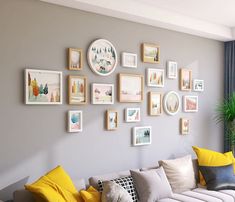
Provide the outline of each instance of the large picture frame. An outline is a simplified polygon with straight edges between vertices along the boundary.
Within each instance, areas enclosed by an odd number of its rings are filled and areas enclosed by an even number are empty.
[[[183,106],[184,112],[198,112],[198,96],[192,95],[186,95],[188,96],[183,96]]]
[[[180,98],[178,93],[174,91],[171,91],[166,94],[165,93],[164,100],[164,108],[165,112],[169,115],[173,115],[177,114],[180,108]]]
[[[76,48],[69,48],[68,51],[69,51],[68,58],[68,64],[69,62],[68,69],[71,70],[82,70],[83,64],[83,53],[82,49]]]
[[[180,69],[180,90],[183,91],[191,91],[192,89],[192,70],[186,69]]]
[[[155,44],[143,43],[142,46],[142,61],[145,63],[153,63],[158,64],[160,61],[160,48],[159,46]]]
[[[156,92],[149,92],[148,95],[148,100],[149,98],[148,105],[148,111],[150,116],[158,116],[162,114],[162,93]]]
[[[114,104],[114,85],[112,84],[94,83],[93,83],[91,87],[91,98],[92,104]]]
[[[133,138],[132,143],[133,141],[133,146],[140,146],[147,145],[151,144],[152,138],[152,127],[150,126],[144,126],[142,127],[134,127],[133,130]]]

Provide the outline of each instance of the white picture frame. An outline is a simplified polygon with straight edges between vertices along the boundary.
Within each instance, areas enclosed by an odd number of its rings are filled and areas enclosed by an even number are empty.
[[[143,126],[141,127],[134,127],[133,130],[133,138],[132,140],[133,146],[137,146],[150,145],[152,141],[152,127],[150,126]]]
[[[92,104],[114,104],[114,84],[110,84],[96,83],[92,83],[91,86],[91,100]]]
[[[204,90],[204,80],[194,79],[193,82],[193,91],[198,92],[203,92]]]
[[[167,78],[170,79],[177,79],[178,75],[178,63],[175,61],[167,61]]]
[[[72,133],[81,132],[83,131],[83,114],[81,110],[72,110],[68,111],[68,132]]]
[[[180,97],[178,93],[174,91],[171,91],[166,94],[165,93],[164,100],[164,109],[167,114],[172,116],[177,114],[179,112],[181,103],[180,102]]]
[[[121,64],[123,67],[132,68],[137,68],[137,54],[125,52],[122,52],[121,55]]]
[[[141,115],[140,108],[126,108],[125,111],[125,122],[133,122],[131,123],[136,122],[140,122],[141,120]]]
[[[183,96],[183,108],[184,112],[198,112],[198,107],[199,109],[198,102],[198,96],[194,95],[186,95],[188,96]]]
[[[147,71],[147,77],[146,79],[148,88],[149,87],[154,87],[163,88],[164,86],[164,69],[149,68],[145,71]]]

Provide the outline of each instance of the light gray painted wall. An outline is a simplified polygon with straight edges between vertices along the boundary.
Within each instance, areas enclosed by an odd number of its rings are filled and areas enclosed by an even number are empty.
[[[222,151],[222,133],[221,126],[215,124],[213,117],[215,105],[222,99],[223,79],[223,43],[216,41],[126,21],[48,4],[33,0],[14,0],[8,1],[0,0],[0,65],[1,69],[0,78],[1,93],[0,108],[0,189],[17,182],[25,182],[29,177],[29,182],[35,180],[47,171],[60,164],[66,169],[73,179],[110,172],[155,165],[158,160],[186,154],[193,154],[191,146],[196,145]],[[128,104],[116,102],[113,106],[108,105],[102,106],[98,105],[74,106],[67,104],[67,75],[87,75],[89,83],[95,82],[116,83],[118,73],[122,72],[131,73],[145,73],[145,69],[149,67],[164,68],[168,59],[177,61],[179,66],[193,69],[193,78],[205,79],[205,91],[201,93],[187,93],[178,91],[180,95],[193,94],[199,94],[199,112],[186,114],[181,111],[175,116],[169,116],[165,114],[159,117],[151,117],[147,115],[147,92],[151,90],[165,93],[171,90],[179,91],[177,80],[165,80],[165,87],[157,89],[145,87],[145,101],[140,104]],[[138,69],[128,69],[121,67],[119,62],[115,72],[106,78],[95,75],[88,66],[85,59],[83,71],[75,72],[66,70],[67,62],[66,52],[68,47],[75,47],[82,48],[85,52],[92,41],[98,38],[104,38],[109,40],[114,44],[119,55],[122,51],[133,52],[140,56],[140,46],[142,42],[158,43],[161,48],[161,62],[157,65],[142,63],[139,56],[138,63]],[[36,68],[63,71],[64,103],[60,106],[35,106],[25,105],[23,97],[24,87],[23,72],[25,68]],[[131,147],[131,130],[133,126],[152,125],[153,132],[152,145],[144,147]],[[79,134],[70,134],[66,132],[66,122],[67,110],[82,109],[84,114],[84,131]],[[120,112],[120,122],[118,130],[113,132],[104,131],[104,111],[111,108],[116,109]],[[125,107],[141,107],[142,123],[124,123],[123,116]],[[191,119],[190,136],[179,136],[179,121],[180,117],[187,117]],[[4,196],[6,200],[6,191]]]

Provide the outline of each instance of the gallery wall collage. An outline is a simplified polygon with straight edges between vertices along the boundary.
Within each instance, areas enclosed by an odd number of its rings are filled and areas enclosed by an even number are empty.
[[[101,83],[92,83],[90,88],[88,88],[88,77],[80,75],[72,75],[68,76],[68,103],[71,105],[83,105],[88,103],[88,90],[91,89],[91,103],[95,105],[113,105],[115,101],[114,90],[117,87],[118,91],[118,101],[121,103],[139,103],[143,101],[145,96],[144,89],[144,85],[153,88],[164,88],[165,78],[170,79],[179,79],[179,87],[181,91],[191,91],[200,92],[204,91],[204,80],[192,79],[192,70],[183,68],[178,70],[177,61],[167,61],[166,69],[154,68],[147,68],[145,75],[139,74],[123,73],[119,73],[117,86],[113,84]],[[33,69],[25,69],[25,100],[26,104],[62,104],[62,72],[58,71],[54,71]],[[173,116],[179,112],[182,100],[183,111],[190,113],[198,111],[198,95],[186,95],[181,98],[179,94],[175,91],[171,91],[164,94],[158,92],[150,91],[148,94],[148,116],[159,116],[163,114],[163,110],[169,115]],[[92,71],[98,76],[105,77],[114,73],[118,60],[116,49],[110,41],[103,39],[99,39],[92,42],[87,51],[87,61]],[[142,62],[147,63],[158,64],[160,60],[160,46],[149,43],[143,43],[141,46],[141,52]],[[132,142],[132,146],[146,145],[151,144],[151,138],[152,130],[151,126],[133,127]],[[80,71],[83,67],[83,50],[76,48],[68,48],[68,69],[72,71]],[[68,112],[68,132],[72,132],[76,133],[83,131],[83,117],[82,110],[72,110]],[[106,130],[110,131],[117,130],[120,116],[117,110],[106,110]],[[138,55],[134,53],[121,52],[121,66],[132,69],[137,67]],[[125,122],[140,122],[141,118],[141,109],[136,107],[134,108],[127,108],[124,110],[125,116]],[[180,118],[180,133],[183,135],[189,134],[190,122],[188,118]]]

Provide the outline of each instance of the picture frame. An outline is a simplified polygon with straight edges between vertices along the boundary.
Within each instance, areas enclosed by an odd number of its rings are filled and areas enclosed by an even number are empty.
[[[177,79],[178,75],[178,63],[174,61],[167,61],[167,78],[170,79]]]
[[[82,70],[83,64],[83,53],[82,49],[76,48],[69,48],[68,51],[69,52],[68,57],[68,69],[71,70]]]
[[[115,70],[117,63],[117,54],[116,50],[114,46],[110,41],[103,39],[99,39],[92,42],[88,49],[87,56],[88,63],[90,67],[93,72],[100,76],[107,76],[113,73]]]
[[[149,63],[158,64],[160,61],[160,48],[159,46],[155,44],[143,43],[142,46],[142,61],[145,63]]]
[[[126,108],[125,111],[125,121],[128,122],[140,122],[141,120],[140,108]]]
[[[137,146],[150,145],[152,140],[152,127],[150,126],[145,126],[141,127],[134,127],[133,130],[133,138],[132,143],[133,141],[133,146]]]
[[[194,79],[193,82],[193,90],[197,92],[203,92],[204,90],[204,80]]]
[[[183,91],[191,91],[192,89],[192,71],[188,69],[180,69],[180,90]]]
[[[123,67],[133,68],[137,68],[137,54],[125,52],[122,52],[121,57],[122,58],[121,63]]]
[[[116,110],[107,110],[106,113],[106,129],[110,131],[115,130],[117,130],[118,126],[118,111]]]
[[[83,115],[82,111],[78,110],[71,110],[69,111],[68,112],[68,132],[72,133],[81,132],[83,131]]]
[[[119,102],[135,103],[142,102],[144,97],[144,79],[143,75],[137,74],[126,74],[120,73],[118,76],[118,98]]]
[[[164,87],[164,69],[159,69],[149,68],[145,71],[147,71],[147,86],[150,87],[157,87],[161,88]]]
[[[36,105],[57,105],[62,104],[62,72],[60,71],[40,70],[38,69],[25,69],[25,104]]]
[[[149,92],[148,95],[149,100],[148,103],[148,111],[150,116],[158,116],[162,114],[162,94],[158,92]]]
[[[166,94],[165,93],[164,100],[164,108],[165,112],[169,115],[173,115],[172,116],[178,113],[180,109],[180,98],[178,93],[174,91],[171,91]]]
[[[114,104],[114,85],[112,84],[94,83],[91,86],[91,98],[92,104]]]
[[[194,95],[185,95],[187,96],[183,96],[183,104],[184,112],[198,112],[198,96]]]
[[[180,121],[180,134],[184,135],[188,135],[189,133],[189,128],[190,120],[187,118],[181,118]]]

